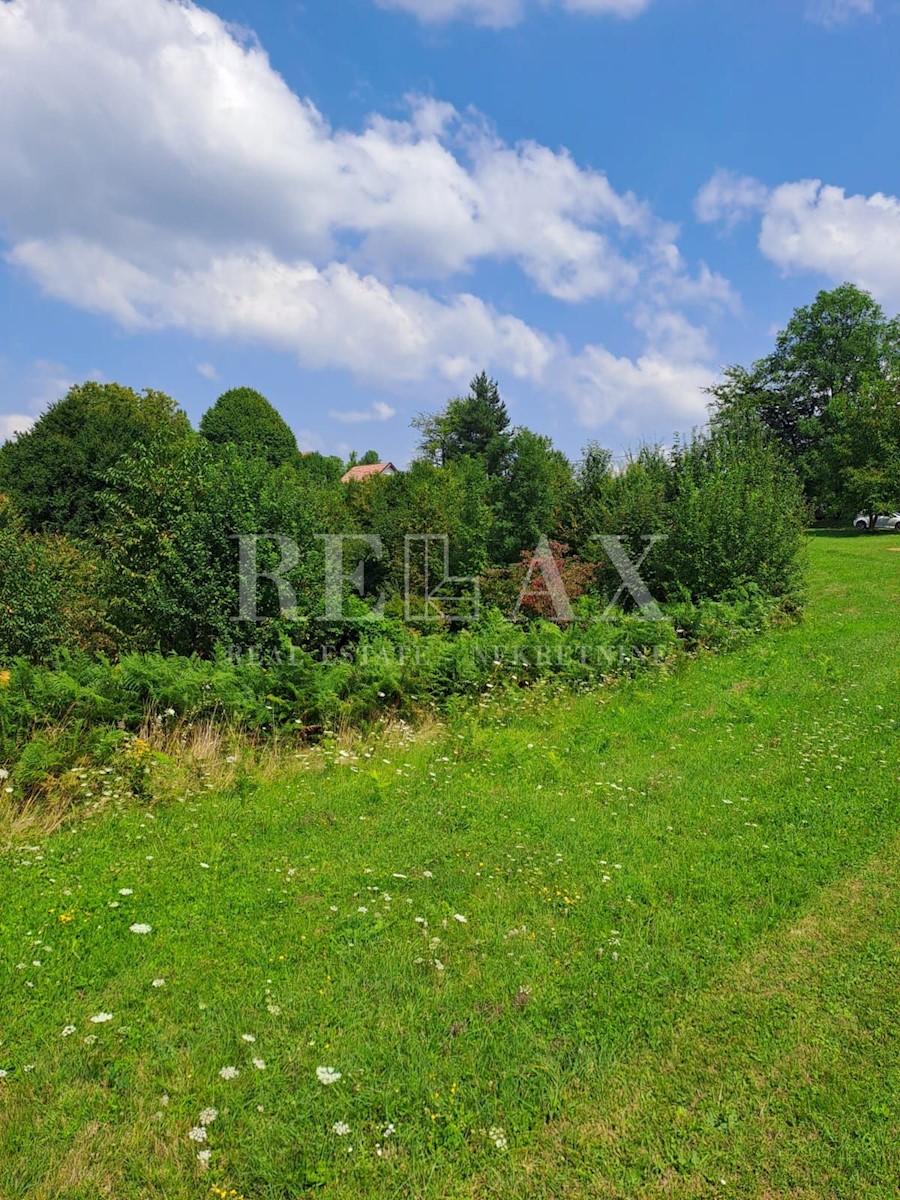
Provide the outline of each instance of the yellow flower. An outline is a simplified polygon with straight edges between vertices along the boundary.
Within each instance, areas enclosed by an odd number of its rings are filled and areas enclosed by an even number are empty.
[[[11,674],[10,670],[0,671],[0,688],[7,688],[10,686]]]
[[[59,915],[59,921],[63,923],[70,923],[74,918],[74,914],[64,912]]]

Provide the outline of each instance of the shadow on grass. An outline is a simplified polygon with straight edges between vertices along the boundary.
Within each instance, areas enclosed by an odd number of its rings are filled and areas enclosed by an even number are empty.
[[[900,539],[894,530],[860,531],[853,528],[839,528],[812,527],[807,530],[809,537],[833,539],[847,539],[881,537],[894,538],[900,543]]]

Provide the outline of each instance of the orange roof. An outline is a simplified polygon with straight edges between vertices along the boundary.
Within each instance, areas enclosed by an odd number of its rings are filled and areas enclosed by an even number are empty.
[[[387,472],[393,474],[397,470],[391,462],[382,462],[380,463],[354,466],[341,477],[341,483],[358,482]]]

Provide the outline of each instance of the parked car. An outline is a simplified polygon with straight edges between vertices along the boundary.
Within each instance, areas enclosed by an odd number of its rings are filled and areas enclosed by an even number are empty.
[[[900,533],[900,511],[890,514],[879,515],[875,520],[874,528],[877,530],[894,530]],[[854,520],[854,527],[858,530],[867,530],[871,528],[871,516],[862,513],[858,513]]]

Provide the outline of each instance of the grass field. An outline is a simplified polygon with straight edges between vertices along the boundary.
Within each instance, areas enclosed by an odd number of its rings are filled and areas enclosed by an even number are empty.
[[[900,765],[898,729],[900,538],[821,535],[810,537],[811,599],[805,622],[767,635],[737,654],[696,659],[678,672],[583,696],[523,694],[518,702],[489,703],[443,728],[307,757],[273,778],[234,768],[231,786],[195,789],[151,810],[113,805],[48,837],[19,838],[1,857],[0,1198],[189,1198],[235,1192],[250,1200],[387,1197],[896,1197],[900,1130]]]

